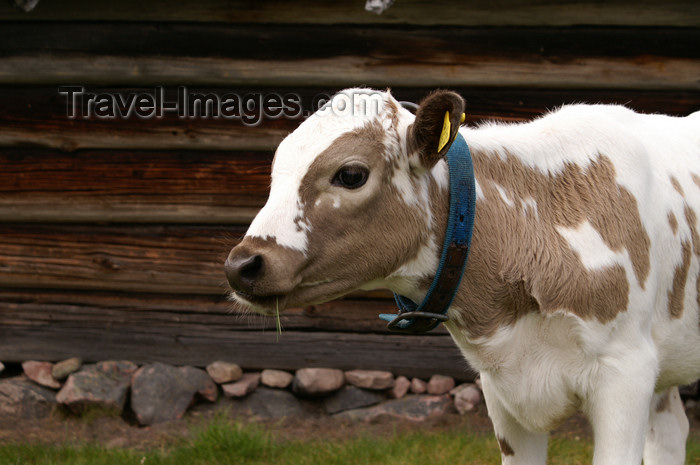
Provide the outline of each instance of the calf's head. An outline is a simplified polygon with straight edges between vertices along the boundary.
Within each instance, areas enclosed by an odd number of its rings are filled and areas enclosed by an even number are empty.
[[[405,109],[387,92],[352,89],[336,94],[331,101],[305,121],[279,145],[273,161],[270,196],[240,243],[232,249],[225,263],[225,271],[235,302],[267,315],[278,309],[326,301],[359,288],[388,287],[410,296],[410,286],[436,269],[442,237],[431,205],[437,191],[446,191],[448,184],[447,167],[441,160],[456,135],[464,110],[463,99],[452,92],[435,92],[420,104],[415,116]]]

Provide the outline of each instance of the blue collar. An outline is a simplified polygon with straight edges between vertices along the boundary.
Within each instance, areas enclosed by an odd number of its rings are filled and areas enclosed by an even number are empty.
[[[447,312],[457,292],[466,265],[473,228],[476,203],[475,183],[472,160],[468,146],[462,135],[458,133],[446,156],[449,168],[450,188],[450,210],[442,252],[438,268],[427,294],[421,303],[417,304],[405,296],[394,294],[399,310],[398,314],[381,314],[379,318],[389,322],[388,327],[391,331],[407,333],[421,333],[429,331],[448,319]]]

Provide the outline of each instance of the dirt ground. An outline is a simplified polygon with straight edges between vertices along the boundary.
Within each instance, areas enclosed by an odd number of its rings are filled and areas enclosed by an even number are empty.
[[[18,420],[4,418],[0,419],[0,443],[16,442],[65,443],[97,443],[110,447],[128,447],[142,450],[163,447],[180,439],[188,439],[201,427],[205,426],[216,410],[199,411],[195,410],[181,420],[143,427],[121,417],[94,415],[78,417],[61,412],[57,412],[48,418],[39,420]],[[341,420],[325,416],[316,416],[269,421],[238,417],[240,421],[258,423],[282,440],[328,439],[336,440],[363,435],[378,436],[387,436],[398,432],[459,430],[469,434],[492,435],[492,426],[485,407],[482,403],[473,411],[463,416],[453,412],[421,423],[383,419],[369,423]],[[590,426],[584,416],[576,415],[553,432],[554,436],[585,439],[593,436]],[[691,412],[691,435],[700,440],[700,423]]]
[[[39,420],[18,420],[0,419],[0,443],[19,441],[49,443],[95,442],[111,447],[131,447],[140,449],[163,446],[180,438],[187,438],[196,433],[198,427],[206,425],[215,411],[192,411],[182,420],[167,422],[145,427],[141,427],[120,417],[91,415],[81,418],[58,412],[48,418]],[[238,417],[239,421],[259,423],[283,440],[327,439],[336,440],[367,434],[372,436],[393,434],[397,432],[425,430],[441,431],[458,429],[474,433],[491,434],[491,424],[485,408],[482,404],[474,411],[464,416],[454,413],[422,422],[403,421],[384,419],[369,423],[341,420],[326,416],[311,416],[272,421]],[[587,424],[582,418],[566,424],[561,434],[581,435],[590,435]]]
[[[204,426],[214,413],[210,411],[189,413],[184,419],[145,427],[141,427],[122,418],[96,415],[79,418],[58,412],[46,419],[36,420],[17,420],[0,419],[0,443],[15,442],[69,443],[78,442],[95,442],[110,447],[129,447],[140,449],[164,446],[180,438],[188,439],[199,426]],[[454,413],[419,423],[415,422],[384,419],[369,423],[353,422],[320,416],[269,421],[246,418],[237,418],[244,422],[254,421],[272,431],[277,437],[288,440],[320,439],[337,440],[367,434],[373,436],[393,434],[397,432],[425,430],[437,431],[460,430],[474,434],[492,434],[492,427],[485,408],[482,404],[474,411],[464,416]],[[590,437],[592,431],[584,417],[577,416],[566,422],[553,434],[583,438]]]

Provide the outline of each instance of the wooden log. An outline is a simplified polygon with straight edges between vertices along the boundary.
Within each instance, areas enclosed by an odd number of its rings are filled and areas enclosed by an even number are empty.
[[[301,117],[265,119],[259,125],[247,126],[240,120],[195,116],[182,118],[176,113],[165,112],[162,117],[143,118],[132,112],[128,117],[120,118],[81,117],[69,118],[68,98],[56,87],[28,87],[0,89],[0,96],[7,104],[0,107],[0,146],[44,146],[66,151],[88,148],[108,149],[189,150],[231,150],[272,152],[283,138],[302,121]],[[131,92],[140,95],[155,93],[154,88],[129,89],[131,88],[85,89],[97,93],[109,92],[127,97]],[[176,98],[178,88],[168,88],[165,98],[168,102]],[[213,93],[207,89],[190,89],[191,93]],[[229,89],[219,89],[218,95],[224,95],[233,91]],[[245,87],[237,90],[245,92]]]
[[[3,57],[50,53],[55,56],[84,55],[92,56],[173,57],[229,58],[246,60],[287,61],[320,59],[341,56],[367,56],[380,60],[422,63],[431,60],[434,66],[459,63],[459,58],[481,60],[487,57],[532,62],[538,60],[560,63],[582,57],[597,58],[646,58],[647,62],[667,57],[697,60],[700,54],[695,45],[700,34],[696,28],[515,27],[510,28],[472,27],[361,27],[353,25],[318,26],[303,24],[273,25],[244,25],[180,23],[165,26],[140,22],[122,23],[49,23],[34,23],[30,28],[26,23],[5,23],[0,30],[0,52]],[[83,40],[89,34],[90,41]]]
[[[571,88],[655,89],[660,90],[699,89],[700,56],[696,45],[700,39],[698,29],[657,29],[645,30],[573,28],[534,29],[526,28],[414,28],[410,29],[307,26],[251,26],[235,28],[213,25],[174,25],[164,28],[132,23],[110,25],[80,24],[49,24],[26,28],[20,24],[4,26],[0,35],[0,83],[94,85],[304,86],[324,86],[347,87],[359,84],[382,87],[413,86],[501,86]],[[96,37],[96,42],[83,40],[85,36]]]
[[[143,119],[135,117],[123,119],[69,119],[66,115],[66,102],[55,87],[0,87],[0,146],[21,146],[44,147],[67,151],[84,149],[155,150],[188,150],[262,151],[270,153],[284,137],[298,126],[302,119],[264,119],[258,126],[248,127],[239,122],[209,118],[179,118],[175,115],[166,115],[160,119]],[[640,111],[686,115],[700,108],[700,91],[685,91],[571,90],[467,88],[453,87],[467,99],[468,123],[473,124],[485,119],[494,120],[522,121],[564,104],[577,102],[625,104]],[[191,92],[222,94],[229,92],[244,94],[251,92],[262,95],[296,93],[303,104],[303,112],[311,112],[315,100],[329,97],[338,89],[333,87],[275,88],[192,88]],[[420,101],[433,87],[421,88],[393,88],[392,92],[399,100]],[[152,92],[153,88],[88,88],[93,92]],[[172,92],[177,88],[166,88]]]
[[[270,86],[317,86],[352,87],[358,83],[374,87],[423,87],[508,86],[513,87],[678,90],[691,89],[698,90],[700,85],[695,77],[700,73],[699,60],[662,58],[641,61],[637,58],[596,58],[580,57],[568,62],[557,63],[543,60],[523,61],[497,57],[434,57],[436,61],[404,61],[397,57],[386,60],[365,56],[347,56],[294,60],[269,60],[186,57],[171,57],[75,56],[36,55],[32,54],[0,59],[0,84],[9,85],[23,82],[30,85],[47,85],[65,82],[87,85],[157,85],[176,86],[185,83],[201,86],[249,85]],[[127,74],[123,70],[135,70]]]
[[[239,363],[245,370],[258,370],[266,368],[293,370],[303,367],[331,367],[346,370],[358,368],[388,370],[398,375],[428,377],[436,373],[454,376],[460,380],[473,379],[474,375],[449,336],[419,336],[318,332],[284,332],[278,336],[273,332],[236,332],[212,330],[205,334],[189,335],[186,330],[173,334],[154,334],[149,328],[133,327],[128,330],[96,327],[79,329],[59,328],[47,325],[35,327],[0,327],[0,359],[7,362],[22,361],[29,359],[56,360],[77,356],[87,361],[126,359],[141,364],[157,361],[179,365],[204,366],[213,361],[224,359]]]
[[[106,0],[65,0],[59,4],[43,2],[29,14],[19,11],[6,4],[0,4],[0,21],[146,21],[256,23],[269,24],[292,23],[335,24],[404,24],[486,26],[534,26],[541,25],[564,26],[577,25],[644,26],[654,25],[675,26],[700,26],[700,9],[694,0],[648,1],[612,0],[601,2],[534,2],[526,0],[479,2],[473,0],[466,2],[411,0],[398,1],[381,16],[364,11],[363,2],[333,2],[314,0],[248,2],[241,0],[214,0],[203,4],[194,0],[186,0],[175,3],[164,0],[154,0],[145,5],[137,0],[125,0],[117,4]]]
[[[224,296],[229,290],[224,273],[223,264],[230,250],[247,229],[239,226],[177,225],[164,226],[148,225],[137,226],[125,224],[116,225],[14,224],[0,224],[0,289],[24,289],[24,293],[32,293],[31,289],[111,291]],[[357,298],[388,298],[386,291],[358,291],[352,294]]]
[[[280,86],[328,85],[340,87],[351,87],[357,83],[374,87],[407,86],[421,87],[506,86],[554,88],[642,89],[663,90],[699,89],[700,85],[695,77],[700,73],[700,65],[697,61],[671,58],[655,60],[650,63],[641,62],[637,59],[599,59],[582,57],[569,63],[533,62],[522,62],[494,57],[481,60],[468,60],[450,61],[442,65],[429,62],[382,61],[369,57],[336,57],[291,61],[234,60],[230,59],[180,57],[176,59],[157,57],[139,58],[116,56],[76,56],[56,57],[51,54],[8,57],[0,60],[0,84],[9,85],[21,82],[31,85],[48,85],[52,83],[68,82],[89,85],[179,85],[185,82],[195,85],[247,85]]]
[[[223,263],[230,248],[245,231],[241,227],[190,226],[162,226],[134,227],[129,225],[111,226],[0,224],[0,287],[44,288],[55,289],[78,289],[208,294],[220,295],[226,291]]]
[[[153,334],[178,334],[184,330],[189,334],[205,335],[212,331],[276,331],[276,319],[240,311],[223,295],[196,295],[90,292],[0,289],[0,326],[22,326],[31,327],[49,325],[56,328],[85,329],[100,327],[130,331],[134,328],[148,328]],[[281,312],[280,320],[283,331],[313,331],[389,333],[385,323],[377,318],[380,313],[396,313],[396,306],[392,299],[359,299],[353,297],[307,307],[287,309]],[[443,327],[438,327],[431,335],[448,334]]]
[[[241,152],[81,151],[70,153],[34,149],[8,148],[0,150],[0,222],[131,222],[217,224],[248,224],[266,200],[269,189],[269,176],[272,152]]]

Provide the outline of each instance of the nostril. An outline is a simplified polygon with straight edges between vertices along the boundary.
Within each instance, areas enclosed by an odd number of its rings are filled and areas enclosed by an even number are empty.
[[[261,255],[254,255],[246,260],[240,264],[239,273],[240,277],[245,280],[252,282],[256,280],[261,273],[263,266],[263,259]]]
[[[225,264],[225,268],[226,276],[231,286],[234,290],[246,292],[251,292],[255,284],[263,274],[264,261],[263,256],[258,254],[254,255],[245,255],[241,256],[233,256],[228,259]]]

